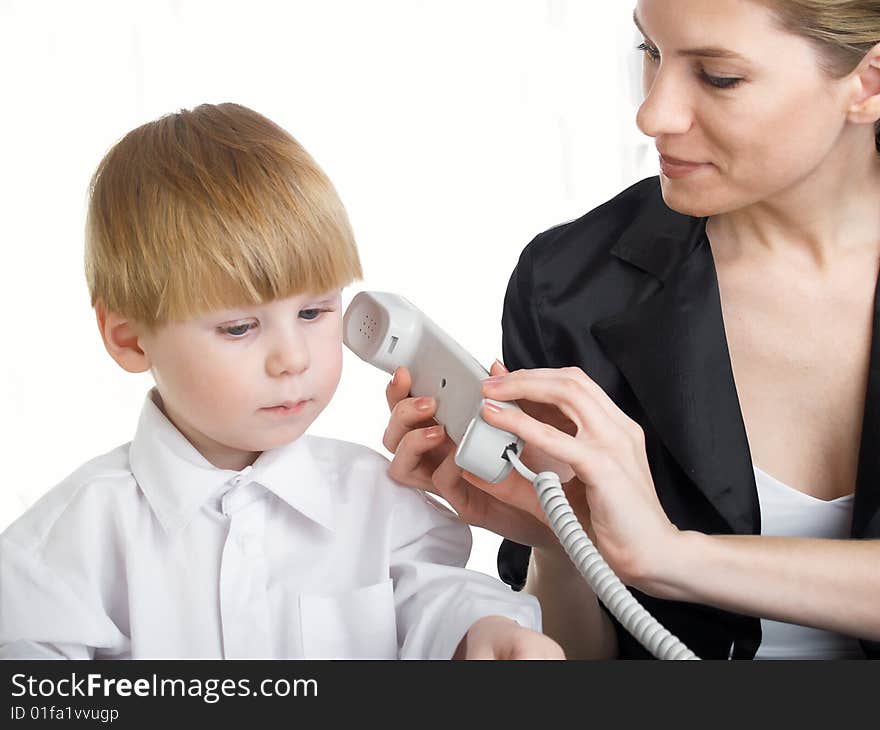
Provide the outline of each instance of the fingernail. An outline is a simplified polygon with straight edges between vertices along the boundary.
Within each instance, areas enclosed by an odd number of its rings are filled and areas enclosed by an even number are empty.
[[[484,407],[491,412],[496,413],[501,413],[502,408],[495,404],[486,400],[484,403]]]
[[[422,411],[427,411],[432,407],[433,403],[433,399],[429,397],[421,397],[416,399],[415,404],[417,410]]]
[[[497,375],[499,376],[494,376],[486,378],[481,381],[484,385],[494,385],[499,383],[505,379],[506,375]]]
[[[439,425],[428,428],[426,432],[426,438],[430,439],[434,439],[440,437],[443,433],[443,425]]]
[[[392,376],[391,383],[392,386],[397,384],[398,371],[396,370],[395,370]]]
[[[499,359],[495,359],[495,364],[502,368],[506,374],[510,371],[506,368],[506,367],[503,362],[502,363]]]

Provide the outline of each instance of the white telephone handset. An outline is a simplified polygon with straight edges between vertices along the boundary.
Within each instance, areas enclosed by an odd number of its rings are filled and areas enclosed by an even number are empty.
[[[512,464],[505,456],[506,448],[512,444],[521,452],[522,442],[515,435],[488,425],[480,416],[484,400],[481,396],[481,380],[488,377],[488,372],[454,340],[403,297],[383,292],[361,292],[354,297],[344,315],[344,343],[363,360],[389,373],[393,373],[398,367],[407,367],[412,377],[411,396],[431,396],[437,401],[436,420],[443,425],[450,438],[458,446],[455,458],[456,464],[488,482],[497,483],[511,471]],[[517,408],[516,404],[491,401],[504,408]]]
[[[535,475],[519,460],[524,444],[516,435],[491,426],[482,419],[481,381],[488,372],[454,340],[403,297],[385,292],[359,292],[351,301],[344,316],[344,343],[363,360],[389,373],[406,366],[412,375],[411,396],[433,396],[437,400],[436,420],[443,425],[452,441],[457,444],[456,464],[488,482],[495,483],[506,477],[512,467],[533,483],[550,525],[573,561],[599,598],[637,640],[659,659],[698,659],[693,653],[643,608],[607,565],[582,528],[567,502],[557,474],[545,471]],[[516,404],[491,401],[504,408],[517,408]]]

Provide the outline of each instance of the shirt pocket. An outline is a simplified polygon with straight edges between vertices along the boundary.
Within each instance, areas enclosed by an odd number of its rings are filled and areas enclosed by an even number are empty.
[[[299,598],[303,652],[306,659],[397,659],[398,653],[396,619],[392,579],[350,591],[328,594],[301,594]]]

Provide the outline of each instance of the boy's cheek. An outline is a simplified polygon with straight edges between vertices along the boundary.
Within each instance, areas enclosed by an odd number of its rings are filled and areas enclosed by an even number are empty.
[[[325,384],[332,394],[338,385],[341,378],[343,361],[342,343],[340,339],[339,343],[330,344],[322,354],[318,363],[312,363],[313,367],[316,365],[323,371]]]
[[[187,357],[181,354],[163,367],[159,367],[159,377],[157,381],[161,388],[163,384],[174,391],[177,395],[191,402],[199,401],[204,402],[217,398],[218,393],[234,391],[237,378],[241,378],[240,369],[230,366],[219,369],[212,366],[205,357]]]

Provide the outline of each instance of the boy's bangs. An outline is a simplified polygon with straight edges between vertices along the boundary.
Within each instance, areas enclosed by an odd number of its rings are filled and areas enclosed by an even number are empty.
[[[208,311],[248,304],[256,304],[308,293],[316,294],[343,288],[362,276],[356,250],[347,240],[327,243],[326,239],[305,245],[296,242],[255,239],[221,248],[215,245],[200,249],[204,256],[192,256],[187,266],[171,267],[167,273],[166,286],[158,298],[158,306],[153,318],[155,322],[186,319],[202,315]]]

